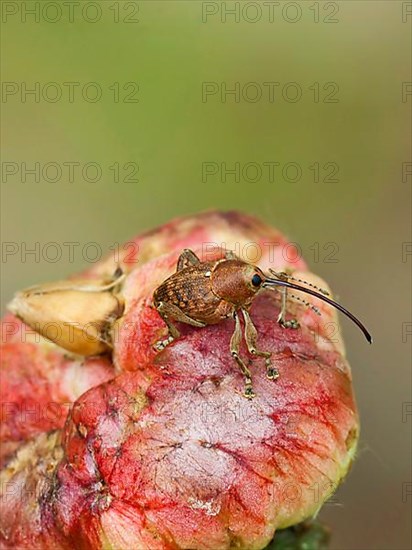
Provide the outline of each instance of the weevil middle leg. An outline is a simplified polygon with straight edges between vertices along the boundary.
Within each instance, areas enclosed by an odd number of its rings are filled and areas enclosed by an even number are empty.
[[[248,398],[248,399],[252,399],[255,395],[252,384],[251,372],[240,357],[240,346],[242,338],[242,331],[238,314],[235,311],[233,315],[235,322],[235,329],[231,338],[230,345],[230,350],[232,355],[236,361],[242,372],[245,378],[245,387],[244,396]]]
[[[265,363],[267,371],[267,375],[269,379],[274,379],[278,378],[279,374],[276,368],[272,365],[271,358],[271,352],[264,351],[257,349],[257,338],[258,334],[256,328],[253,323],[247,310],[242,308],[242,312],[245,320],[245,339],[249,353],[255,356],[260,356],[265,358]]]
[[[278,290],[281,294],[281,307],[280,312],[278,316],[277,321],[280,325],[286,328],[298,329],[300,326],[299,322],[295,319],[292,319],[286,322],[287,297],[287,287],[282,287]],[[281,280],[288,281],[289,278],[287,272],[281,272],[277,273],[272,270],[269,270],[274,274]]]

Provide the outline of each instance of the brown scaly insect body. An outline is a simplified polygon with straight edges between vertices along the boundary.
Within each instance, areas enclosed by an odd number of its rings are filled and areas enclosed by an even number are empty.
[[[174,305],[187,315],[195,320],[208,324],[216,324],[222,321],[222,316],[217,313],[222,300],[214,291],[212,280],[212,274],[218,262],[204,262],[196,266],[190,266],[170,277],[157,288],[154,294],[154,304],[156,308],[162,303],[169,303]],[[226,317],[230,317],[233,312],[233,307],[228,307]]]
[[[218,324],[225,318],[232,317],[235,311],[241,307],[245,308],[250,306],[257,289],[252,287],[249,282],[256,270],[251,266],[239,260],[223,260],[212,261],[186,267],[170,277],[155,290],[154,297],[154,304],[156,308],[162,303],[168,302],[177,307],[194,320],[207,324]]]
[[[265,358],[268,378],[273,379],[278,378],[278,373],[271,363],[271,353],[257,349],[257,331],[251,319],[248,311],[256,295],[261,289],[278,287],[282,295],[282,304],[278,322],[286,328],[299,328],[299,323],[295,320],[285,321],[287,289],[291,288],[317,297],[340,310],[359,326],[370,343],[371,336],[359,320],[339,304],[327,297],[328,292],[306,283],[313,288],[302,287],[291,281],[300,281],[284,273],[271,272],[276,278],[267,277],[259,268],[241,260],[228,251],[225,258],[211,262],[202,262],[191,250],[185,249],[179,258],[176,272],[162,283],[155,291],[153,297],[153,304],[169,328],[169,337],[156,343],[155,348],[161,350],[181,335],[173,322],[177,321],[197,327],[218,323],[232,316],[235,322],[235,328],[230,344],[230,351],[245,377],[245,397],[254,398],[250,371],[239,355],[242,332],[238,312],[242,312],[245,324],[244,335],[248,350],[254,356],[261,356]],[[318,312],[317,308],[307,303],[313,309]]]

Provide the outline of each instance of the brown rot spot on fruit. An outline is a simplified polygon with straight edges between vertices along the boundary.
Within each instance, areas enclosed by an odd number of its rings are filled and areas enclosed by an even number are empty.
[[[345,440],[345,445],[348,452],[349,453],[351,452],[353,448],[356,444],[358,439],[358,431],[356,427],[352,427],[354,428],[350,429]]]

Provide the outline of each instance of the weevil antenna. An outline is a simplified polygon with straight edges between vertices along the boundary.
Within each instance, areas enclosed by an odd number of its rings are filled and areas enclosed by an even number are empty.
[[[357,318],[349,311],[345,307],[324,295],[309,288],[303,287],[285,280],[277,279],[266,278],[262,286],[266,288],[272,289],[277,286],[281,286],[289,288],[303,292],[314,296],[331,305],[340,311],[354,322],[359,328],[363,333],[368,342],[372,344],[372,338],[370,334],[366,328],[361,321]]]
[[[331,295],[330,294],[327,290],[321,288],[305,280],[298,278],[295,277],[284,272],[277,272],[270,268],[269,267],[269,272],[276,276],[278,278],[282,280],[288,280],[296,282],[303,283],[327,296]]]
[[[302,299],[302,298],[297,296],[294,294],[290,294],[291,297],[302,303],[313,311],[319,316],[321,316],[321,313],[319,309],[315,306],[306,300]]]

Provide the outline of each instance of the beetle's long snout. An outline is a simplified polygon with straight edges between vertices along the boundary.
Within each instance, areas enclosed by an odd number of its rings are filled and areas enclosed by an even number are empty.
[[[309,294],[318,298],[331,305],[348,317],[356,324],[363,333],[368,342],[372,344],[372,336],[360,320],[340,304],[323,294],[302,286],[293,283],[286,280],[278,279],[274,279],[267,277],[262,286],[265,288],[274,289],[279,286],[285,287],[300,291]]]

